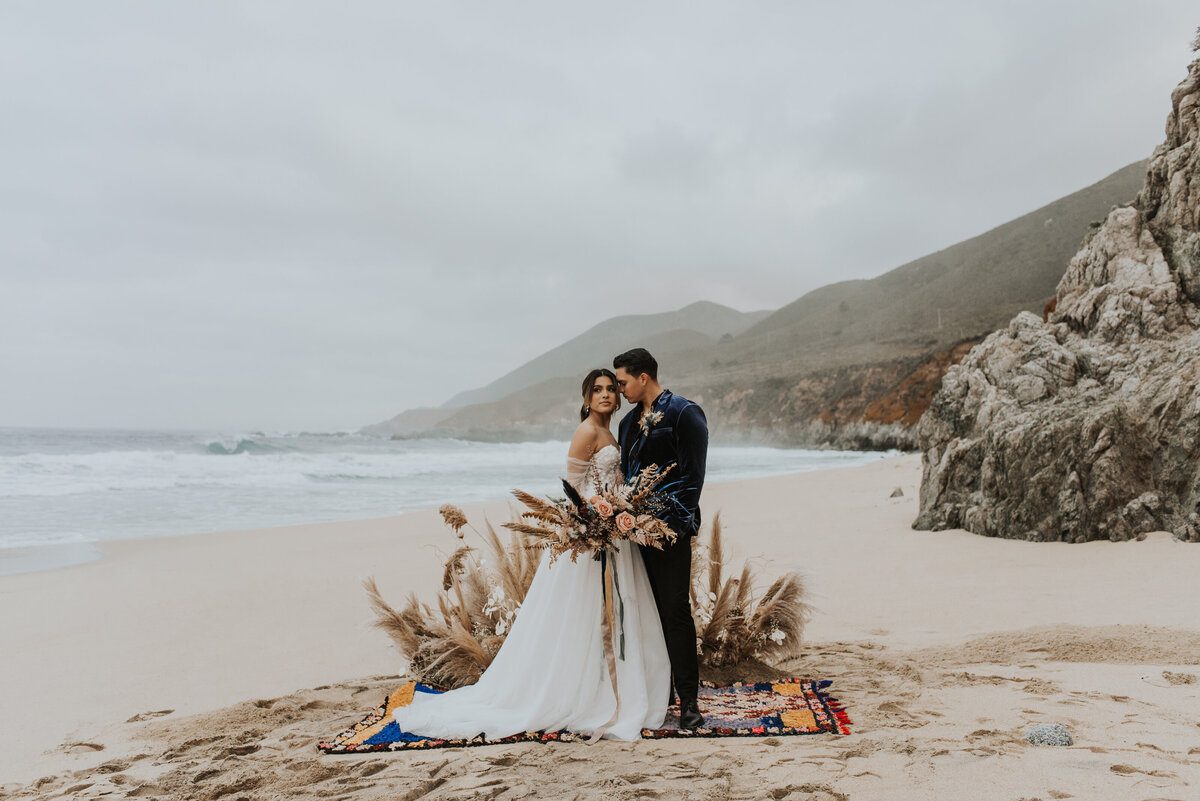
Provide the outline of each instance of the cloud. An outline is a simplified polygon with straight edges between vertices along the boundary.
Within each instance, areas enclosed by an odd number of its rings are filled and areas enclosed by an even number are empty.
[[[0,12],[0,166],[6,178],[0,193],[0,370],[20,381],[20,393],[1,393],[0,424],[350,428],[481,385],[610,316],[668,310],[705,298],[747,309],[776,307],[825,282],[873,275],[1020,215],[1147,155],[1160,138],[1170,90],[1184,73],[1195,14],[1185,2],[1152,2],[1133,16],[1125,4],[1097,3],[1082,17],[1070,3],[968,5],[860,3],[837,7],[795,3],[611,5],[587,10],[544,1],[501,6],[450,2],[437,4],[206,3],[203,8],[114,2],[64,11],[54,4],[8,4]]]

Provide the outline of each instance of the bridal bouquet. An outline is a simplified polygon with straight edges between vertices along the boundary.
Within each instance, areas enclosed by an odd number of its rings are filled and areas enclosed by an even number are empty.
[[[663,469],[653,464],[640,472],[628,483],[614,488],[594,481],[599,488],[598,493],[585,500],[569,482],[563,481],[566,499],[557,501],[545,500],[520,490],[512,492],[527,508],[519,521],[501,524],[507,529],[533,537],[549,550],[552,561],[562,554],[569,554],[574,562],[582,554],[591,556],[613,547],[617,541],[628,540],[637,544],[662,549],[665,543],[674,542],[677,536],[660,517],[673,499],[661,486],[672,466]]]

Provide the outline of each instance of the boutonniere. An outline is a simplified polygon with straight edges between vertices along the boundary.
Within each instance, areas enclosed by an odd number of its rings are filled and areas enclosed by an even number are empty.
[[[644,436],[649,434],[650,429],[662,419],[663,415],[662,411],[657,411],[643,415],[638,422]]]

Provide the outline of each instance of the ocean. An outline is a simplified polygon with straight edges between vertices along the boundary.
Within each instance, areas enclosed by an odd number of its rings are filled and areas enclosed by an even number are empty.
[[[387,516],[446,503],[462,504],[505,497],[515,487],[539,494],[561,493],[559,477],[563,472],[567,442],[485,443],[448,439],[391,440],[356,434],[0,428],[0,575],[97,559],[96,542]],[[859,464],[883,458],[891,453],[711,446],[706,481],[714,482]]]

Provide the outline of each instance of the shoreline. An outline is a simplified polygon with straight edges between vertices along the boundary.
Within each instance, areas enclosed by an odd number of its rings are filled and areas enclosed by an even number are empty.
[[[212,530],[165,534],[153,536],[100,539],[81,542],[28,545],[0,549],[0,577],[59,570],[103,559],[109,544],[178,538],[205,537],[237,532],[252,532],[318,525],[342,525],[372,520],[389,519],[436,510],[442,503],[412,507],[389,515],[297,522],[247,528],[225,528]],[[846,469],[842,464],[814,469],[784,472],[746,478],[736,478],[705,482],[706,489],[724,484],[831,470]],[[509,501],[508,493],[494,497],[478,499],[462,506],[493,505]],[[909,457],[914,454],[864,451],[861,453],[880,453],[879,462]]]
[[[789,738],[781,749],[759,743],[610,744],[587,755],[620,763],[661,748],[684,756],[737,751],[750,773],[775,770],[753,754],[826,754],[855,742],[877,744],[840,764],[890,778],[891,799],[931,797],[901,792],[907,772],[893,761],[909,747],[931,766],[938,761],[924,739],[933,734],[959,742],[978,729],[994,730],[993,755],[1024,749],[1018,731],[1029,710],[1066,722],[1093,740],[1144,707],[1088,700],[1088,692],[1141,698],[1141,676],[1194,675],[1200,662],[1200,626],[1195,619],[1200,550],[1155,533],[1142,542],[1038,543],[982,537],[962,531],[914,532],[920,456],[905,455],[864,465],[712,484],[704,493],[705,532],[719,508],[732,571],[749,558],[763,585],[787,569],[802,573],[816,613],[805,633],[806,652],[788,668],[828,678],[855,722],[847,739]],[[376,628],[360,581],[373,574],[385,599],[399,604],[410,591],[432,602],[442,574],[442,557],[458,544],[434,509],[383,518],[102,543],[103,558],[64,569],[0,576],[0,629],[6,633],[0,703],[20,733],[0,762],[0,791],[43,777],[81,775],[109,790],[95,768],[107,761],[132,765],[98,772],[144,780],[203,760],[196,741],[264,748],[257,758],[212,754],[212,771],[275,771],[273,759],[297,759],[326,778],[362,767],[358,759],[317,758],[315,743],[359,719],[404,667],[389,639]],[[1179,716],[1200,718],[1194,686],[1155,689],[1145,704],[1177,704],[1147,718],[1139,738],[1188,762]],[[463,749],[414,757],[388,755],[402,779],[413,765],[449,760],[466,777],[490,749]],[[508,519],[508,501],[463,505],[473,525]],[[1026,688],[1060,687],[1039,702]],[[314,779],[312,798],[337,792]],[[1093,797],[1119,798],[1102,782]],[[846,777],[839,793],[867,779]],[[1126,781],[1103,769],[1103,781]]]

